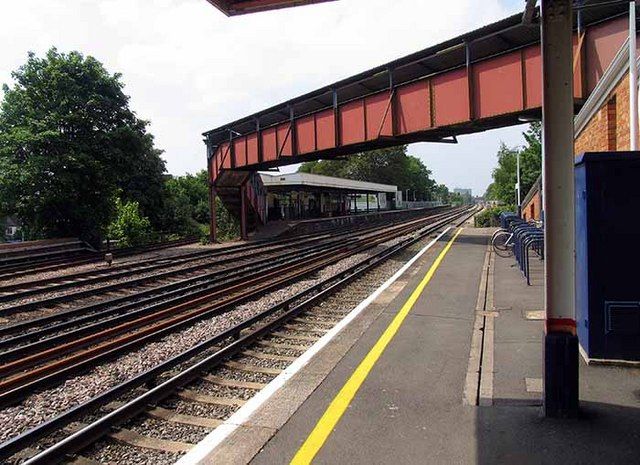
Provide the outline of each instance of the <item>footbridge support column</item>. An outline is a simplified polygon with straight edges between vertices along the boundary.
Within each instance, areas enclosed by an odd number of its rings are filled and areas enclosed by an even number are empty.
[[[217,239],[217,220],[216,197],[217,195],[215,185],[212,183],[210,183],[209,190],[210,214],[210,243],[216,243]]]
[[[243,181],[240,187],[240,234],[242,240],[248,240],[247,212],[247,202],[246,195],[247,197],[246,188],[246,182],[248,181]]]
[[[572,0],[541,0],[541,20],[543,79],[543,179],[544,189],[545,249],[545,301],[546,315],[544,357],[544,409],[546,417],[572,417],[578,414],[578,345],[575,320],[575,222],[573,124],[572,15]]]

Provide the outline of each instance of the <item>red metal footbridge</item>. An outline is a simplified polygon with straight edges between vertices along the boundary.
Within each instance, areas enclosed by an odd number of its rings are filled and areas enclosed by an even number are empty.
[[[207,148],[212,210],[217,195],[241,221],[243,237],[251,224],[265,221],[263,206],[255,203],[260,186],[255,171],[317,159],[331,159],[369,150],[416,142],[456,143],[456,136],[518,124],[527,119],[540,117],[542,105],[542,68],[539,25],[523,23],[521,13],[361,73],[204,133]],[[595,8],[583,8],[575,20],[573,71],[575,107],[579,108],[596,85],[628,34],[627,5],[602,4]],[[215,213],[212,217],[212,238],[215,239]]]

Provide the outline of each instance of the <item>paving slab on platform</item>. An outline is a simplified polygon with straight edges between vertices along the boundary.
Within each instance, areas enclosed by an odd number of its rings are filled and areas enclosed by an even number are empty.
[[[494,396],[493,403],[497,405],[541,405],[541,391],[527,389],[526,379],[542,379],[542,336],[544,328],[543,291],[543,262],[535,258],[531,260],[532,278],[531,285],[528,286],[513,258],[501,258],[496,256],[494,261],[495,287],[495,306],[499,316],[495,320],[494,354],[495,358],[494,385]]]

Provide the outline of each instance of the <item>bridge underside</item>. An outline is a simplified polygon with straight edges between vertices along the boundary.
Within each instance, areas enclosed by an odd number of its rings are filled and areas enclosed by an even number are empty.
[[[276,9],[326,2],[336,0],[206,0],[228,16],[233,16],[254,13]]]
[[[213,189],[223,173],[236,170],[253,171],[317,159],[332,159],[368,150],[415,142],[455,142],[455,136],[523,123],[522,118],[540,117],[542,104],[542,65],[540,47],[540,29],[538,23],[524,24],[519,14],[301,96],[205,133],[210,179]],[[628,29],[627,5],[617,4],[582,10],[579,30],[576,22],[573,61],[575,106],[579,107],[593,89],[626,38]]]

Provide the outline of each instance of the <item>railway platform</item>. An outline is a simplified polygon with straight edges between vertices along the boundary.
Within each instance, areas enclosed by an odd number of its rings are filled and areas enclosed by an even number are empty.
[[[320,218],[314,218],[295,220],[285,220],[271,221],[250,236],[250,240],[260,240],[295,236],[333,230],[337,228],[353,226],[363,226],[404,220],[420,216],[429,210],[434,211],[442,206],[411,208],[388,210],[377,210],[353,212],[344,215]]]
[[[637,463],[640,456],[640,369],[581,365],[581,417],[576,420],[546,420],[541,412],[543,313],[542,262],[534,260],[531,286],[527,286],[513,260],[494,257],[487,245],[492,230],[468,227],[450,230],[435,239],[416,260],[394,279],[340,331],[262,404],[218,429],[178,463],[232,463],[273,464],[290,463],[445,464]]]

